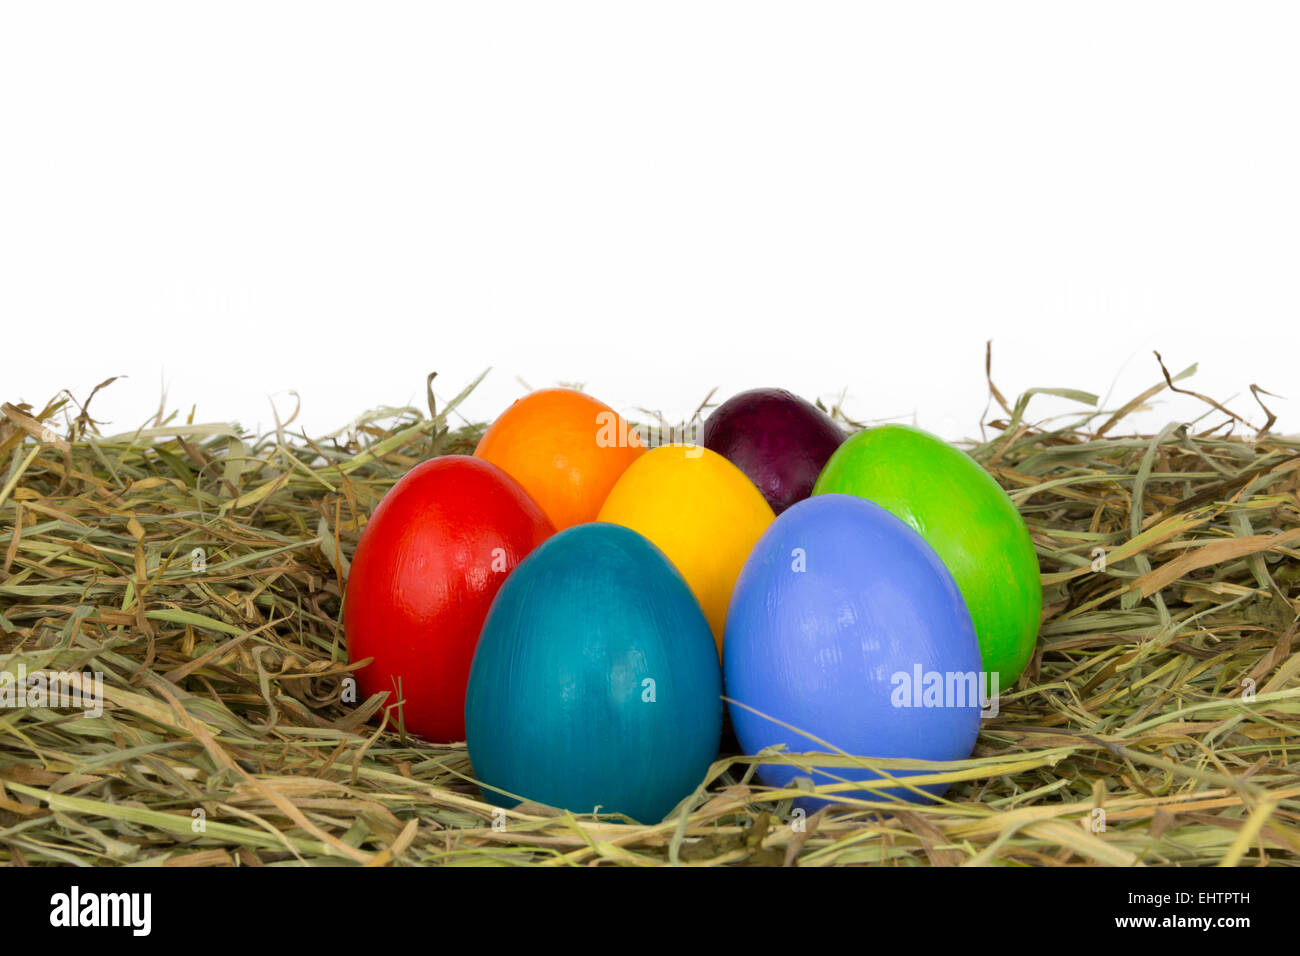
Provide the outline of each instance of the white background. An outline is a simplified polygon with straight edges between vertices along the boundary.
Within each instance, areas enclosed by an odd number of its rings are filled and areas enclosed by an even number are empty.
[[[202,419],[271,425],[270,398],[287,414],[298,390],[308,431],[332,430],[371,406],[423,402],[424,374],[437,369],[443,399],[491,365],[467,412],[488,419],[529,385],[580,382],[615,407],[687,415],[707,393],[773,383],[844,403],[856,418],[914,420],[951,438],[974,434],[985,402],[984,340],[994,339],[994,378],[1008,396],[1034,385],[1114,392],[1111,407],[1160,379],[1153,348],[1176,370],[1200,362],[1192,385],[1262,420],[1246,391],[1252,381],[1291,400],[1275,402],[1284,431],[1300,428],[1297,313],[1300,302],[1300,7],[1265,3],[656,3],[5,3],[0,29],[0,398],[41,404],[63,386],[82,397],[105,376],[129,374],[98,397],[92,411],[121,431],[148,418],[162,394]],[[1143,422],[1200,414],[1196,402],[1175,398]]]

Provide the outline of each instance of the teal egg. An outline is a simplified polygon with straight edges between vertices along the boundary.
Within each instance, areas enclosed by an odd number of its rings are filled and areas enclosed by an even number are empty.
[[[721,670],[711,629],[684,579],[657,547],[635,531],[611,523],[577,524],[547,540],[518,565],[499,590],[486,619],[471,665],[466,706],[466,733],[470,758],[486,800],[508,807],[517,801],[496,791],[580,813],[621,813],[644,824],[660,821],[701,783],[719,748],[722,721]]]

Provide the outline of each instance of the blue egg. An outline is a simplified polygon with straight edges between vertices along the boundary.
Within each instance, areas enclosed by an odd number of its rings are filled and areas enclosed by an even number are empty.
[[[791,753],[840,751],[866,757],[953,760],[969,757],[978,735],[983,681],[980,651],[967,606],[944,563],[920,535],[882,507],[856,496],[828,494],[801,501],[779,516],[759,540],[741,572],[731,598],[724,647],[724,672],[731,719],[739,742],[748,755],[780,743]],[[800,776],[810,776],[816,785],[881,777],[865,767],[801,769],[793,766],[763,765],[758,774],[770,785],[784,787]],[[902,799],[927,799],[906,787],[883,790]],[[844,795],[880,801],[882,791],[855,791]],[[940,795],[947,787],[932,785],[925,790]]]
[[[505,580],[490,609],[471,665],[466,704],[466,732],[470,758],[486,799],[504,807],[517,802],[489,788],[578,813],[622,813],[642,823],[658,822],[701,783],[718,750],[722,724],[721,669],[710,625],[682,577],[658,548],[634,530],[612,524],[590,523],[565,529],[536,548]]]

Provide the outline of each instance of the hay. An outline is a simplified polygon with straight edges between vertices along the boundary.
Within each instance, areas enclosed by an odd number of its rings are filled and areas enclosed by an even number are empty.
[[[348,562],[367,514],[404,471],[431,454],[471,451],[481,427],[449,428],[446,409],[382,408],[314,441],[282,424],[265,436],[161,414],[140,430],[109,436],[66,393],[40,409],[5,404],[0,422],[0,670],[103,672],[101,716],[42,706],[0,710],[0,862],[22,865],[749,864],[1227,865],[1300,862],[1300,655],[1294,655],[1300,559],[1300,439],[1250,433],[1239,415],[1205,398],[1211,425],[1176,423],[1153,435],[1119,435],[1123,419],[1180,379],[1169,375],[1113,414],[1079,392],[1050,392],[1085,403],[1071,421],[1030,423],[1031,391],[1009,404],[989,382],[997,417],[970,451],[1010,492],[1028,522],[1042,562],[1046,603],[1038,651],[1018,686],[1003,692],[1000,715],[986,722],[971,759],[932,765],[915,782],[953,781],[946,799],[928,806],[851,800],[801,821],[788,792],[764,788],[754,775],[755,758],[724,756],[679,811],[661,824],[635,825],[526,805],[503,813],[480,800],[463,746],[435,746],[402,736],[381,700],[339,702],[348,666],[339,619]],[[863,763],[859,757],[822,758],[817,765]],[[880,769],[917,766],[904,761],[865,761]],[[810,766],[803,756],[764,757]]]

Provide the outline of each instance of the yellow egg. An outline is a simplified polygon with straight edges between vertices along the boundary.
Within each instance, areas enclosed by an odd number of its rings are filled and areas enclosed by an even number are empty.
[[[729,601],[738,573],[762,533],[776,517],[764,497],[745,474],[720,455],[701,446],[675,444],[658,447],[641,456],[617,479],[596,519],[634,529],[659,547],[678,569],[699,602],[721,650]]]

